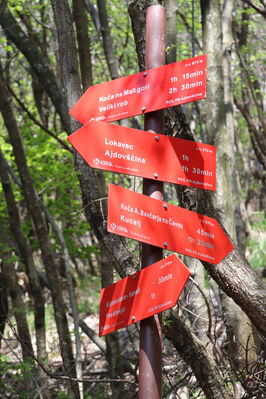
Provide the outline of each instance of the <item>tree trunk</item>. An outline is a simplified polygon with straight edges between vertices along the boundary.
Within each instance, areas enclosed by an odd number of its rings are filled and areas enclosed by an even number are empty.
[[[116,331],[111,334],[105,335],[106,345],[106,352],[110,377],[113,378],[120,378],[123,374],[123,363],[120,350],[119,335]],[[101,269],[102,285],[102,289],[114,283],[114,269],[112,263],[111,265],[105,254],[105,251],[101,251]],[[125,394],[123,385],[116,383],[111,384],[113,398],[119,398],[126,399],[126,394]]]
[[[211,338],[210,324],[211,322],[206,304],[207,298],[202,296],[205,295],[204,290],[205,279],[204,278],[204,268],[199,260],[187,257],[186,264],[190,271],[191,275],[190,275],[193,280],[189,280],[186,284],[184,291],[185,294],[188,299],[187,300],[186,308],[189,310],[188,315],[190,321],[191,327],[196,335],[200,340],[206,349],[210,357],[212,357],[212,345],[210,340]]]
[[[106,5],[106,0],[97,0],[97,3],[100,23],[103,42],[104,51],[110,75],[112,79],[116,79],[121,77],[121,72],[120,74],[117,58],[115,55],[111,33],[109,25],[107,12]]]
[[[234,116],[234,108],[233,89],[232,78],[231,55],[231,50],[233,45],[232,22],[232,16],[234,4],[234,0],[225,0],[223,5],[222,20],[223,44],[223,60],[224,82],[224,96],[226,116],[226,126],[229,143],[229,152],[231,167],[232,192],[234,200],[234,210],[237,241],[239,246],[245,254],[246,238],[243,233],[243,223],[240,209],[241,195],[238,191],[237,178],[236,174],[237,172],[235,154],[235,138],[234,129],[235,125]]]
[[[225,292],[229,296],[243,309],[259,331],[266,336],[266,310],[264,304],[266,300],[266,294],[265,285],[258,274],[253,270],[236,246],[235,249],[225,258],[220,262],[218,266],[206,262],[202,262],[207,271]],[[180,206],[214,218],[222,225],[220,215],[214,207],[212,203],[212,198],[210,192],[206,190],[198,190],[191,188],[184,188],[180,186],[176,186]],[[139,54],[139,52],[145,51],[145,38],[143,28],[145,25],[145,15],[144,11],[147,3],[141,0],[130,3],[129,10],[132,19],[133,31],[135,38],[140,68],[144,65],[143,53]],[[178,108],[177,110],[169,109],[166,118],[167,122],[166,126],[167,134],[185,139],[194,140],[182,109]]]
[[[6,286],[4,282],[4,278],[1,265],[0,263],[0,350],[1,348],[1,344],[7,319],[8,311],[7,291],[7,290]]]
[[[180,319],[174,311],[170,311],[168,319],[172,321],[165,326],[164,327],[164,331],[166,336],[172,343],[178,352],[192,369],[200,385],[208,399],[215,399],[219,398],[228,399],[233,399],[233,398],[225,382],[222,378],[215,364],[208,354],[204,347],[197,338],[186,325],[184,321]]]
[[[201,262],[196,259],[186,257],[186,263],[191,273],[191,276],[195,282],[195,284],[191,281],[186,284],[185,291],[189,296],[189,301],[186,305],[191,313],[190,318],[194,331],[196,331],[197,336],[206,347],[210,356],[212,353],[212,349],[210,344],[210,340],[207,335],[209,322],[206,304],[201,293],[196,285],[200,286],[200,291],[204,290],[204,269],[201,264]],[[166,0],[165,8],[166,6],[167,27],[166,25],[167,33],[167,40],[166,44],[168,49],[167,55],[167,63],[171,63],[176,62],[176,58],[177,50],[176,46],[178,33],[177,30],[176,18],[177,10],[177,3],[173,0]],[[176,109],[182,110],[182,106],[177,106]]]
[[[228,92],[224,96],[224,90],[222,34],[222,28],[221,13],[219,1],[215,0],[201,1],[203,32],[203,39],[204,49],[207,54],[207,82],[206,105],[206,124],[208,139],[209,143],[216,145],[216,169],[217,173],[216,186],[216,191],[213,195],[213,203],[215,207],[220,215],[220,219],[232,238],[236,241],[236,235],[234,219],[230,169],[230,159],[229,148],[233,146],[233,132],[229,136],[230,131],[226,127],[226,108],[224,102],[226,98],[228,104],[232,106],[230,99],[231,94],[230,87],[227,87]],[[249,320],[240,308],[226,295],[221,296],[223,305],[224,315],[224,319],[227,327],[228,341],[228,352],[229,358],[236,369],[245,365],[246,347],[252,332]]]
[[[37,76],[42,76],[40,82],[48,94],[62,120],[63,125],[67,130],[69,118],[61,90],[59,88],[54,76],[46,64],[44,59],[35,45],[25,34],[21,29],[11,14],[6,7],[2,13],[0,13],[0,22],[6,35],[17,47],[24,55],[27,59]]]
[[[73,16],[75,24],[77,35],[77,39],[79,56],[81,75],[83,90],[84,91],[93,84],[92,65],[91,60],[90,43],[90,39],[88,33],[88,19],[86,13],[85,4],[85,0],[73,0]]]
[[[27,366],[31,365],[30,370],[32,371],[24,371],[24,379],[25,387],[21,387],[22,392],[27,395],[27,397],[31,398],[35,397],[33,381],[33,375],[34,371],[33,367],[34,363],[34,354],[31,339],[28,323],[26,317],[26,312],[24,303],[21,294],[20,288],[18,284],[15,268],[13,262],[9,261],[7,256],[4,255],[2,262],[2,266],[4,281],[12,301],[12,305],[16,322],[18,339],[22,350],[22,356],[23,360]]]
[[[174,0],[166,0],[165,2],[166,14],[166,47],[167,51],[166,56],[167,64],[171,63],[176,62],[176,58],[177,50],[176,46],[177,42],[177,25],[176,21],[177,7],[177,2]]]
[[[65,369],[70,378],[76,378],[72,349],[72,345],[66,316],[64,303],[57,267],[52,250],[46,225],[42,212],[39,200],[33,185],[29,172],[21,137],[10,102],[4,82],[4,76],[0,65],[0,107],[7,130],[9,134],[11,144],[12,144],[15,161],[17,165],[28,210],[33,220],[34,226],[41,250],[42,257],[52,295],[55,319],[56,321],[62,358]],[[69,385],[69,389],[73,389],[74,395],[74,386]]]
[[[208,138],[208,143],[216,146],[216,172],[217,176],[216,187],[216,191],[213,196],[213,203],[219,214],[224,226],[235,242],[235,230],[230,180],[229,147],[229,142],[226,129],[226,115],[224,101],[223,66],[222,59],[222,33],[220,5],[218,0],[209,0],[207,1],[201,1],[203,32],[203,40],[204,50],[207,55],[207,82],[206,105],[206,126]]]
[[[30,247],[29,247],[21,227],[19,214],[15,200],[11,184],[2,154],[0,153],[0,179],[2,183],[3,189],[5,195],[9,218],[10,229],[19,249],[24,264],[29,281],[30,290],[29,295],[33,298],[34,314],[34,319],[36,335],[37,357],[40,362],[42,362],[47,359],[45,324],[45,310],[43,292],[32,256]],[[47,377],[41,369],[39,372],[39,381],[42,387],[46,383]],[[45,396],[45,391],[43,393]]]

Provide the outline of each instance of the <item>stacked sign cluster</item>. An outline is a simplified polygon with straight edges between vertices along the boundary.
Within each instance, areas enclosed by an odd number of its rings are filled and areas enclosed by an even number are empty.
[[[71,115],[85,125],[67,139],[91,167],[204,189],[215,190],[216,174],[216,150],[214,146],[123,127],[108,123],[133,116],[205,98],[206,92],[206,55],[196,57],[90,87],[70,111]],[[234,247],[215,219],[139,194],[110,183],[108,201],[108,231],[117,234],[216,264],[220,262]],[[189,276],[189,270],[176,256],[172,255],[115,284],[101,290],[99,336],[103,335],[160,312],[174,306]]]

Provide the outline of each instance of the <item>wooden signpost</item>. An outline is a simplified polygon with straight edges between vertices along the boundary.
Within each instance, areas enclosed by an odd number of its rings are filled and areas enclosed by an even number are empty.
[[[146,63],[147,71],[90,87],[70,111],[71,115],[85,125],[69,137],[69,141],[91,167],[143,177],[143,195],[114,185],[109,185],[108,220],[108,231],[143,242],[141,264],[142,270],[106,288],[101,291],[99,335],[104,335],[140,320],[139,395],[139,399],[160,399],[162,388],[162,334],[159,313],[175,305],[178,298],[189,276],[189,272],[183,263],[174,255],[163,260],[162,247],[215,264],[219,263],[234,247],[215,219],[163,202],[163,181],[204,189],[215,190],[216,182],[215,147],[208,145],[164,136],[164,122],[163,109],[185,103],[205,98],[206,92],[206,74],[207,58],[203,55],[164,66],[165,42],[165,9],[157,5],[148,7],[146,18]],[[106,123],[145,113],[144,122],[145,132],[113,125]]]

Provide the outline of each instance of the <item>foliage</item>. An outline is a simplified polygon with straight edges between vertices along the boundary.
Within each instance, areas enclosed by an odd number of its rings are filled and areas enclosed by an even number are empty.
[[[29,392],[25,388],[25,380],[33,379],[34,371],[34,364],[30,361],[23,361],[16,364],[12,361],[6,356],[0,354],[0,376],[5,376],[5,380],[2,378],[0,378],[0,392],[8,397],[16,397],[20,399],[27,399],[29,396]]]
[[[35,190],[61,231],[67,247],[71,265],[79,316],[85,317],[98,314],[101,282],[100,246],[84,214],[84,205],[80,194],[79,177],[73,166],[73,153],[64,148],[49,132],[69,146],[66,133],[48,95],[43,89],[25,57],[1,30],[0,55],[13,104],[16,119],[23,141],[28,166]],[[244,115],[235,106],[236,148],[236,168],[239,179],[239,200],[248,211],[247,221],[251,227],[251,233],[243,244],[246,249],[246,258],[259,273],[266,263],[266,223],[263,209],[265,204],[265,190],[261,188],[265,180],[265,174],[254,150],[254,140]],[[51,70],[60,82],[57,42],[51,3],[43,0],[29,2],[9,0],[8,8],[19,25],[37,47]],[[110,28],[114,46],[114,54],[118,61],[121,75],[125,76],[138,72],[138,65],[131,23],[127,10],[130,1],[120,0],[106,1]],[[177,61],[202,53],[202,34],[200,2],[194,2],[194,20],[192,16],[192,1],[179,0],[176,20],[177,32],[177,44],[168,46],[167,53],[174,47],[177,51]],[[246,11],[249,18],[246,22],[249,29],[247,44],[241,46],[241,53],[245,59],[246,67],[258,103],[262,103],[264,57],[262,17],[250,6]],[[0,376],[0,391],[8,397],[26,398],[28,393],[23,391],[23,381],[34,374],[33,364],[29,362],[17,362],[0,353]],[[17,272],[26,269],[10,231],[6,204],[3,191],[0,184],[0,257],[8,256],[7,261],[14,264]],[[243,92],[248,86],[243,77],[244,71],[236,51],[236,46],[239,42],[243,15],[243,3],[239,0],[235,4],[234,14],[235,40],[231,48],[233,92],[236,98],[244,104]],[[40,255],[40,247],[22,190],[13,180],[12,186],[19,211],[22,229],[33,254],[34,261],[39,273],[44,270]],[[101,39],[88,12],[84,11],[87,17],[94,85],[110,79]],[[45,324],[48,331],[49,351],[48,368],[61,361],[50,290],[43,284],[45,299]],[[19,176],[7,130],[0,115],[0,149],[16,177]],[[112,182],[127,188],[141,189],[141,184],[138,179],[103,171],[106,183]],[[196,140],[201,141],[198,109],[191,103],[183,107]],[[35,338],[34,307],[30,291],[25,281],[20,288],[28,310],[27,316],[32,336]],[[213,317],[219,326],[215,332],[217,340],[222,347],[226,347],[223,337],[223,322],[220,318],[215,296],[213,293],[209,300],[212,305]],[[109,389],[104,384],[88,384],[89,388],[83,399],[108,397]],[[62,243],[47,220],[52,248],[60,262],[62,258]],[[83,348],[85,353],[83,366],[89,369],[105,367],[105,359],[102,354],[100,367],[95,360],[99,354],[87,355],[87,344]],[[72,332],[72,316],[70,311],[65,272],[60,269],[60,277],[65,298],[65,305],[69,312],[69,322]],[[250,94],[249,103],[253,118],[258,124],[258,106]],[[178,204],[174,189],[165,184],[169,204]],[[128,253],[139,255],[139,248],[135,241],[127,240]],[[205,271],[203,288],[204,293],[212,291],[209,276]],[[190,397],[202,397],[202,392],[193,381]],[[65,390],[58,388],[54,398],[59,399],[68,398]],[[165,398],[173,398],[168,392],[172,387],[165,381],[163,387]],[[202,117],[203,132],[205,128],[204,101],[199,106]],[[222,371],[228,367],[228,363],[216,362]],[[180,306],[181,311],[186,312],[187,304],[184,299]],[[121,335],[122,346],[126,348],[129,341]],[[173,323],[163,317],[164,327]],[[97,11],[97,0],[93,2]],[[256,200],[260,194],[263,200]],[[143,124],[142,115],[138,120]]]

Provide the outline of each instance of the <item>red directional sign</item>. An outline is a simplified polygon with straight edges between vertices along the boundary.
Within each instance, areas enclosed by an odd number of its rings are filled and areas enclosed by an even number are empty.
[[[206,92],[206,74],[207,58],[205,54],[200,56],[163,66],[111,81],[90,87],[87,90],[70,111],[71,115],[84,124],[92,120],[109,122],[156,110],[162,109],[205,98]]]
[[[161,312],[175,306],[176,303],[186,283],[190,273],[184,264],[178,259],[176,255],[172,255],[126,278],[101,290],[100,303],[100,311],[99,336],[104,335]]]
[[[69,141],[84,159],[91,167],[153,179],[183,185],[211,190],[215,190],[216,182],[216,147],[209,145],[190,141],[110,124],[92,121],[88,123],[80,129],[68,137]]]
[[[108,231],[117,234],[163,248],[216,264],[220,262],[234,247],[216,220],[162,201],[110,184],[109,188],[108,211]]]

